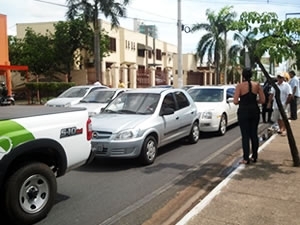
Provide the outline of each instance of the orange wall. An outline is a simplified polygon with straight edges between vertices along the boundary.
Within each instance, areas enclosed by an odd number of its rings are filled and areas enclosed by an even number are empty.
[[[6,15],[0,14],[0,47],[1,51],[0,52],[0,65],[9,65],[8,52],[8,44],[7,27],[7,19]]]

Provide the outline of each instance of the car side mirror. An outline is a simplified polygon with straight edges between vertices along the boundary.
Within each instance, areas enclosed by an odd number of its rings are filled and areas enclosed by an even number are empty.
[[[234,99],[233,97],[229,97],[228,99],[227,97],[227,102],[229,103],[233,103]]]

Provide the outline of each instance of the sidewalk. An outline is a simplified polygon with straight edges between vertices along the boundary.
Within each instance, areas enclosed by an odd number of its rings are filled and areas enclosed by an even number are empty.
[[[292,167],[293,163],[288,142],[287,136],[283,137],[279,135],[275,134],[265,143],[259,148],[258,163],[247,165],[241,165],[206,197],[180,220],[176,225],[300,225],[300,167]],[[300,119],[290,122],[290,123],[297,146],[299,152],[300,150]]]

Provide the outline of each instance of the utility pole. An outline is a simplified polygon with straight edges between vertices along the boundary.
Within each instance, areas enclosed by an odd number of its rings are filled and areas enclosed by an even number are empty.
[[[181,88],[182,88],[183,84],[182,64],[182,30],[181,13],[181,0],[178,0],[178,20],[177,25],[178,43],[178,87]]]
[[[95,22],[94,39],[94,50],[95,58],[94,56],[95,63],[94,61],[95,66],[96,78],[101,84],[103,83],[102,80],[102,64],[100,48],[100,37],[99,37],[101,29],[101,19],[98,19],[98,17],[95,18]]]

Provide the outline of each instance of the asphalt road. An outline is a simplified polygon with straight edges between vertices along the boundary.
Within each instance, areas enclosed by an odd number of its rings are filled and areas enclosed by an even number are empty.
[[[126,224],[130,225],[147,224],[171,224],[171,220],[176,221],[187,208],[191,207],[194,201],[206,194],[232,170],[232,161],[228,164],[224,162],[230,157],[237,161],[241,155],[240,131],[238,126],[234,126],[222,137],[203,133],[201,138],[197,144],[191,145],[181,141],[159,149],[159,155],[154,164],[143,168],[134,160],[110,160],[96,159],[90,164],[73,171],[58,179],[58,191],[57,202],[47,217],[37,225],[74,225],[78,224],[93,225]]]

